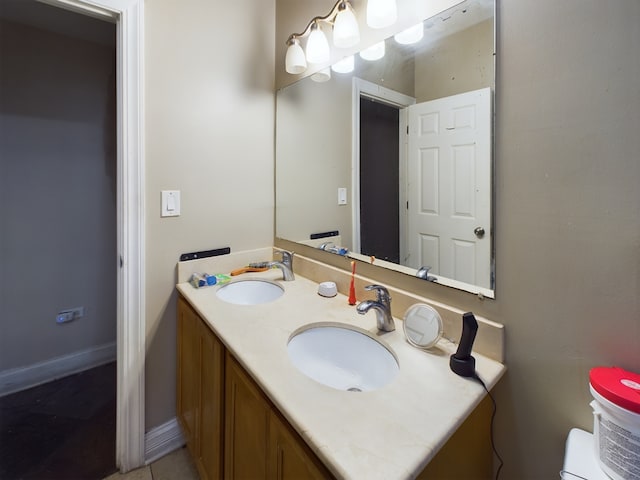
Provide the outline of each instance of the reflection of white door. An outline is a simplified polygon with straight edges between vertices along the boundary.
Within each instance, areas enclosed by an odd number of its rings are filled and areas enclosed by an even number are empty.
[[[412,267],[432,266],[430,273],[491,289],[490,189],[491,183],[491,91],[487,88],[409,106],[408,175],[408,230],[406,264]]]

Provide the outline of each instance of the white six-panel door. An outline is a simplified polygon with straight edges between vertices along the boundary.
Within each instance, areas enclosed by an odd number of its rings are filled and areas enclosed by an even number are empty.
[[[404,264],[413,267],[432,266],[432,274],[491,289],[491,217],[491,90],[487,88],[409,106],[408,175],[408,231]]]

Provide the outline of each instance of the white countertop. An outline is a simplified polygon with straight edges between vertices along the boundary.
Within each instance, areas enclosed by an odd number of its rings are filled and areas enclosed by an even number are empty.
[[[285,290],[283,296],[270,303],[252,306],[233,305],[218,299],[215,293],[217,286],[195,289],[188,283],[178,283],[178,290],[206,321],[234,356],[244,367],[332,473],[338,478],[397,479],[413,478],[421,471],[486,394],[479,382],[455,375],[449,368],[449,358],[457,346],[443,338],[431,351],[421,351],[408,344],[404,337],[401,320],[397,319],[395,332],[378,334],[374,311],[360,316],[342,293],[330,299],[317,295],[317,284],[297,274],[294,282],[279,281],[282,275],[278,269],[257,274],[244,274],[239,280],[252,276],[278,280]],[[322,385],[304,375],[289,361],[287,343],[292,333],[301,326],[316,322],[337,322],[352,325],[367,330],[388,346],[396,354],[400,367],[399,373],[391,383],[378,390],[367,392],[344,392]],[[474,352],[477,372],[490,390],[506,370],[502,364]]]

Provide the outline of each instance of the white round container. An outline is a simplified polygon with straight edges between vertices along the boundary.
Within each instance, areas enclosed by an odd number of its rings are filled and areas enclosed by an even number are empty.
[[[598,367],[591,370],[590,375],[590,390],[594,399],[590,404],[593,410],[594,418],[594,444],[596,457],[600,466],[604,472],[614,480],[640,480],[640,375],[617,368]]]
[[[319,284],[318,289],[318,294],[324,297],[333,297],[337,295],[337,287],[335,283],[333,282],[323,282]]]

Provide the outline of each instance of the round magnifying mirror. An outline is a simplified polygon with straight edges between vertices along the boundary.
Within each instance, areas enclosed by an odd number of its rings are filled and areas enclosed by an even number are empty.
[[[404,332],[408,342],[412,345],[421,349],[425,349],[433,347],[441,337],[443,333],[443,323],[441,318],[437,311],[429,305],[423,304],[415,304],[406,311],[403,324]]]

